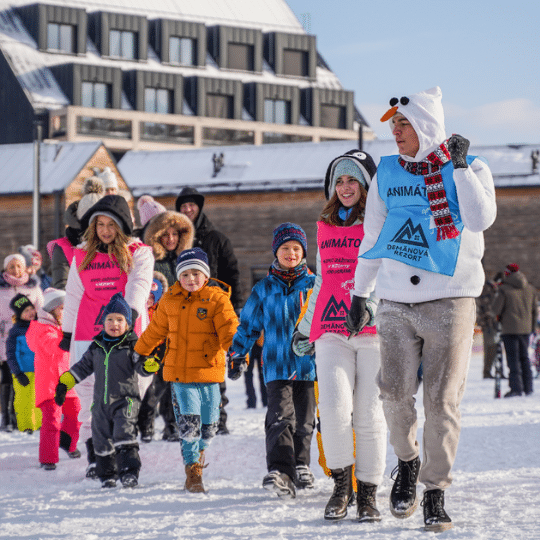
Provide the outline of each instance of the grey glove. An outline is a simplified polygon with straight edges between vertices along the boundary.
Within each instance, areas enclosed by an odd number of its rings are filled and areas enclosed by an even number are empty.
[[[370,320],[371,316],[366,307],[367,298],[352,296],[351,306],[344,323],[345,328],[349,331],[351,337],[358,334]]]
[[[470,143],[470,141],[459,135],[455,134],[448,140],[448,149],[455,169],[460,168],[467,168],[468,166],[466,159]]]
[[[309,338],[297,330],[295,330],[293,334],[292,339],[291,347],[294,354],[299,357],[307,355],[313,355],[315,351],[315,347],[313,343],[310,343]]]

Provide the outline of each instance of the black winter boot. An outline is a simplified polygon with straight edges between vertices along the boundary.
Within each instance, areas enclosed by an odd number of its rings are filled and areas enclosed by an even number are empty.
[[[412,460],[407,462],[398,459],[398,464],[391,474],[393,480],[395,475],[394,485],[391,491],[390,500],[390,510],[393,515],[398,518],[403,519],[410,517],[414,512],[418,505],[418,500],[416,490],[420,467],[420,459],[417,457]]]
[[[441,532],[449,529],[453,527],[452,521],[445,511],[444,508],[444,491],[439,489],[425,491],[423,500],[421,504],[424,510],[424,516],[425,530],[433,532]]]
[[[71,445],[72,440],[71,436],[67,433],[61,430],[60,435],[60,440],[59,447],[65,451],[71,459],[76,459],[81,457],[81,452],[76,448],[72,453],[69,449]]]
[[[352,481],[352,465],[351,465],[342,469],[337,469],[331,470],[331,475],[334,480],[334,490],[325,508],[324,518],[328,520],[332,520],[336,521],[345,518],[347,514],[347,508],[350,501],[354,496]]]
[[[86,478],[94,479],[98,478],[96,470],[96,456],[94,450],[93,442],[91,438],[88,438],[85,443],[87,451],[87,455],[88,465],[86,471]]]
[[[362,481],[357,480],[357,521],[362,522],[373,522],[380,521],[381,517],[376,505],[376,498],[377,486],[373,484],[361,482]]]

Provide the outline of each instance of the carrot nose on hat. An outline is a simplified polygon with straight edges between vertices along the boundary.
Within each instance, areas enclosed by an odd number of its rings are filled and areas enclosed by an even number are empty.
[[[404,96],[399,99],[395,97],[391,98],[389,103],[391,107],[381,118],[381,122],[384,122],[388,120],[397,113],[399,104],[404,105],[404,106],[408,104],[410,99]]]
[[[385,122],[394,116],[398,110],[398,108],[399,107],[396,106],[392,107],[382,116],[380,120],[381,122]]]

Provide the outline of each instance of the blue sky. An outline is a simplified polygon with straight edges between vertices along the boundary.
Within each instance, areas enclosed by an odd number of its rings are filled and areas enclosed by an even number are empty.
[[[403,2],[396,0],[285,0],[308,32],[317,36],[318,50],[347,90],[355,91],[355,103],[379,138],[390,138],[388,126],[378,121],[388,107],[389,99],[437,86],[442,88],[447,134],[459,133],[470,139],[473,144],[540,144],[540,2],[519,0],[508,2],[480,0],[411,0]]]

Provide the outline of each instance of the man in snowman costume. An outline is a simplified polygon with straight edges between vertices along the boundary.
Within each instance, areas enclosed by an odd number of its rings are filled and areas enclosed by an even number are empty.
[[[476,313],[475,298],[480,295],[485,280],[481,261],[484,250],[483,231],[492,225],[496,216],[495,190],[491,173],[485,162],[468,154],[469,141],[458,135],[446,138],[440,88],[436,87],[426,91],[390,100],[391,107],[380,120],[389,122],[400,154],[382,158],[368,194],[364,225],[365,235],[360,248],[351,308],[345,325],[354,334],[361,328],[367,298],[374,287],[376,296],[381,299],[376,316],[376,324],[381,346],[381,368],[377,380],[390,433],[390,441],[398,458],[398,464],[391,477],[395,480],[390,497],[390,510],[397,518],[408,518],[419,505],[415,486],[420,480],[425,486],[423,502],[425,530],[440,531],[452,528],[452,523],[444,508],[444,492],[452,482],[451,470],[456,455],[460,431],[460,402],[464,392],[471,352]],[[423,399],[426,418],[423,429],[423,455],[421,460],[417,433],[418,427],[414,396],[420,386],[417,374],[421,364],[423,368]]]

